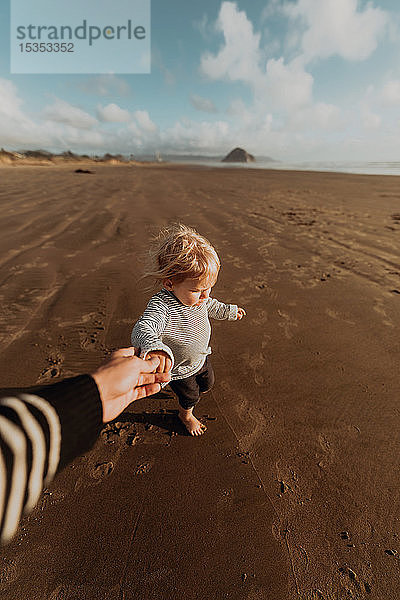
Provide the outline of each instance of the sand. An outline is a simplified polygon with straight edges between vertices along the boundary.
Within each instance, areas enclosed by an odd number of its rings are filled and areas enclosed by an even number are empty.
[[[4,387],[45,383],[95,369],[113,348],[129,345],[130,330],[149,298],[140,279],[142,256],[151,233],[177,219],[196,228],[214,243],[224,264],[213,296],[245,307],[248,316],[241,322],[216,322],[213,328],[213,362],[216,386],[201,402],[196,413],[208,424],[207,434],[195,439],[185,435],[177,420],[175,400],[168,388],[157,396],[136,402],[113,424],[106,426],[94,448],[60,473],[0,558],[0,593],[5,600],[169,600],[173,598],[271,600],[395,599],[400,597],[400,472],[399,468],[400,180],[396,177],[170,166],[95,166],[93,174],[76,174],[72,165],[50,167],[4,167],[0,170],[1,232],[1,326],[0,381]]]

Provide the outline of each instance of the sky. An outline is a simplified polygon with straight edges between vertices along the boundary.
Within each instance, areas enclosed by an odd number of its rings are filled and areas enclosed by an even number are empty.
[[[238,145],[256,156],[269,156],[280,161],[341,160],[400,161],[400,5],[397,0],[253,0],[189,2],[185,0],[151,0],[151,74],[10,74],[10,0],[0,0],[0,146],[10,150],[35,149],[101,154],[107,152],[139,155],[161,153],[224,155]]]

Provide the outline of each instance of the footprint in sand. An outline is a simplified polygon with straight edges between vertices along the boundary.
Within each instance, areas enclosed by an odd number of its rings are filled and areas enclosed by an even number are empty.
[[[79,331],[80,341],[80,345],[82,349],[89,351],[91,350],[104,349],[103,343],[98,340],[99,333],[103,332],[105,328],[104,326],[98,326],[95,331],[90,332],[83,330]]]
[[[135,430],[135,432],[133,433],[129,433],[126,439],[126,444],[129,446],[133,446],[137,444],[141,439]]]
[[[42,494],[41,501],[39,507],[42,512],[49,505],[51,506],[59,503],[65,498],[66,494],[61,490],[56,489],[52,491],[45,489]]]
[[[331,442],[323,433],[319,433],[317,437],[318,442],[323,452],[323,456],[317,455],[318,461],[318,466],[322,469],[326,468],[332,461],[334,456],[334,450]]]
[[[103,439],[106,444],[113,444],[117,442],[121,439],[125,439],[126,443],[129,445],[135,445],[130,441],[137,438],[137,432],[134,426],[130,423],[116,422],[109,423],[102,429],[101,435]]]
[[[293,335],[292,329],[298,327],[298,322],[294,319],[287,313],[282,310],[278,309],[278,312],[279,316],[284,320],[277,324],[280,327],[284,330],[285,335],[287,339],[292,339],[294,334]]]
[[[129,423],[124,423],[119,422],[115,423],[109,423],[102,431],[102,437],[106,444],[114,444],[120,442],[124,442],[128,446],[133,446],[137,444],[141,439],[136,428],[133,424]]]
[[[333,319],[337,320],[342,321],[351,325],[355,325],[355,322],[345,317],[345,316],[333,309],[327,308],[325,311],[327,315]]]
[[[114,469],[114,465],[112,461],[107,461],[109,462],[104,462],[98,463],[96,464],[94,469],[91,474],[92,477],[97,480],[100,480],[110,475]]]
[[[263,353],[257,353],[252,356],[252,360],[247,364],[250,364],[253,371],[253,377],[256,384],[260,386],[264,385],[265,380],[262,374],[265,370],[265,365],[266,359]]]
[[[97,338],[105,333],[104,319],[106,315],[106,311],[100,308],[95,312],[87,316],[91,318],[91,326],[84,328],[79,331],[80,345],[82,349],[88,351],[101,349],[102,350],[106,349],[103,342]]]
[[[59,376],[61,371],[59,367],[56,364],[55,366],[44,368],[40,375],[40,380],[47,380]]]
[[[21,578],[26,577],[26,565],[29,564],[32,558],[30,550],[26,550],[15,553],[14,557],[11,559],[0,557],[0,591],[8,591],[9,595],[8,596],[10,599],[10,583],[15,582],[21,582]],[[49,552],[50,548],[48,544],[40,544],[34,549],[38,557]],[[19,600],[23,596],[17,595],[12,595],[12,597]]]
[[[49,596],[46,596],[46,600],[78,600],[97,597],[98,588],[94,586],[85,584],[75,585],[71,583],[64,581],[64,583],[59,584],[50,594]],[[113,594],[112,597],[116,597]]]
[[[372,587],[367,581],[361,580],[358,576],[355,571],[348,567],[340,567],[339,571],[342,575],[347,576],[356,588],[359,593],[364,591],[369,594],[372,592]]]
[[[10,560],[2,559],[0,569],[0,590],[5,589],[13,580],[17,579],[18,573],[17,565],[17,561],[13,559]]]
[[[48,598],[48,600],[67,600],[69,597],[68,589],[62,584],[60,584],[57,588],[53,590]]]
[[[384,302],[383,299],[378,298],[375,300],[374,307],[374,311],[378,313],[382,318],[382,320],[383,324],[389,327],[395,327],[394,323],[393,322],[389,316],[388,316],[384,306]]]
[[[146,461],[138,465],[134,471],[135,476],[136,475],[140,475],[148,473],[152,468],[154,463],[154,461],[150,460],[151,461]]]
[[[64,357],[58,349],[51,351],[50,350],[47,360],[48,365],[42,370],[38,379],[38,382],[44,382],[60,376]]]

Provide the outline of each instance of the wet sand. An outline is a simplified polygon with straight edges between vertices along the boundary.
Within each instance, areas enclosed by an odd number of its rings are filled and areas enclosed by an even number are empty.
[[[165,166],[142,167],[96,166],[93,174],[77,174],[71,165],[52,167],[1,167],[0,172],[0,262],[1,326],[0,379],[2,387],[31,385],[94,370],[114,348],[129,345],[130,330],[149,298],[140,280],[142,257],[150,235],[168,223],[179,220],[198,229],[214,243],[224,265],[213,296],[245,307],[248,316],[241,322],[214,322],[212,346],[216,385],[196,409],[209,428],[205,436],[193,439],[185,435],[177,420],[175,400],[168,388],[157,396],[134,403],[114,423],[106,426],[94,448],[60,473],[31,515],[25,519],[15,540],[0,556],[0,593],[5,600],[148,600],[193,599],[294,600],[395,599],[400,597],[400,474],[399,411],[400,317],[400,181],[398,177]]]

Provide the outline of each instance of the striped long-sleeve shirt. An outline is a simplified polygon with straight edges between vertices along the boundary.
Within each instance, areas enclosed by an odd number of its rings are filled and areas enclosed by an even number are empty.
[[[143,359],[149,351],[164,350],[170,357],[173,364],[171,372],[171,380],[182,379],[188,377],[196,373],[203,365],[207,356],[211,351],[209,344],[211,333],[209,317],[220,320],[237,320],[238,306],[231,304],[225,304],[213,298],[209,298],[199,306],[186,306],[179,301],[174,294],[163,289],[151,298],[143,314],[138,320],[133,328],[131,336],[132,345],[140,348],[141,355]]]
[[[31,510],[39,500],[43,487],[48,485],[58,470],[91,447],[98,436],[102,426],[102,406],[96,382],[88,375],[83,375],[48,386],[24,391],[4,390],[0,397],[0,540],[2,544],[8,543],[17,530],[22,514]]]

